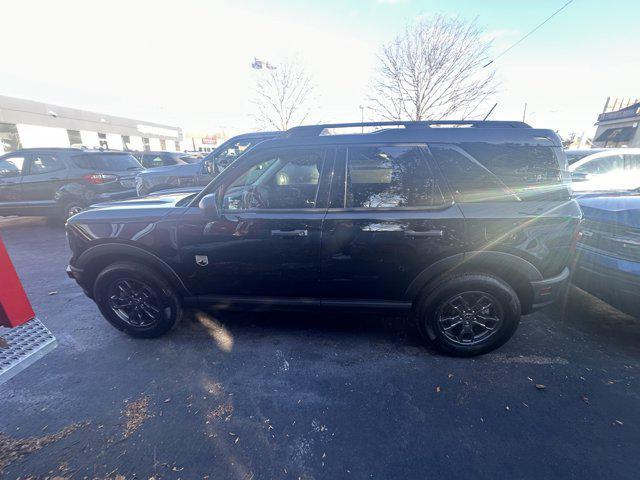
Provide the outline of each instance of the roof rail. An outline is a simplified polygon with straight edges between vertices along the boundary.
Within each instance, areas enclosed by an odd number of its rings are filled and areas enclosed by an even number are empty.
[[[435,126],[457,126],[455,125],[477,128],[532,128],[528,124],[518,121],[491,121],[469,120],[432,120],[428,121],[393,121],[371,122],[347,123],[340,123],[298,126],[291,128],[284,132],[284,136],[288,137],[313,136],[320,136],[324,130],[336,128],[347,128],[403,126],[406,128],[431,128]]]

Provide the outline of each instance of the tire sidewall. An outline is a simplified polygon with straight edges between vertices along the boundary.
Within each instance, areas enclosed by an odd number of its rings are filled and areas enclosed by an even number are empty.
[[[483,274],[470,274],[454,277],[446,280],[424,295],[417,312],[417,319],[419,330],[423,336],[434,343],[436,347],[448,354],[459,356],[473,356],[489,352],[499,347],[509,340],[518,327],[521,314],[521,307],[517,295],[510,286],[498,278]],[[449,340],[438,327],[438,313],[442,304],[455,295],[467,291],[477,291],[490,294],[500,303],[504,316],[502,325],[496,333],[480,343],[468,346],[456,344]]]
[[[178,298],[170,284],[159,274],[144,265],[128,263],[117,263],[106,268],[98,275],[94,287],[94,300],[104,317],[116,328],[132,336],[140,338],[152,338],[157,337],[167,332],[175,325],[181,314],[181,306]],[[146,283],[154,292],[158,299],[162,302],[161,306],[163,310],[168,307],[170,309],[168,314],[163,314],[163,318],[151,327],[137,328],[124,322],[109,306],[109,294],[110,286],[115,282],[124,278],[129,278]]]

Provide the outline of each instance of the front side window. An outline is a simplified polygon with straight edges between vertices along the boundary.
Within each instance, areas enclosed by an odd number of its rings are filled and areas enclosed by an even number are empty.
[[[16,177],[21,176],[25,158],[20,156],[14,156],[16,157],[11,157],[0,160],[0,178],[7,178]]]
[[[227,189],[223,199],[223,209],[232,211],[254,209],[299,209],[316,208],[316,198],[322,169],[324,152],[320,149],[295,149],[274,152],[267,155],[258,164],[254,164],[235,179]]]
[[[444,204],[444,198],[441,190],[419,147],[413,146],[365,146],[348,148],[345,208],[372,208],[430,207]]]
[[[64,164],[61,159],[56,156],[48,154],[39,154],[32,157],[31,165],[29,171],[29,175],[36,175],[43,174],[60,170],[64,168]]]

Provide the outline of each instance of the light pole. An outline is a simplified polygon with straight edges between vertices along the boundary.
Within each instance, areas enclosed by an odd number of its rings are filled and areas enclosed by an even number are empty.
[[[365,107],[362,105],[359,106],[359,107],[361,111],[361,123],[363,124],[364,122],[364,111]],[[365,125],[361,125],[361,133],[364,133],[364,126]]]

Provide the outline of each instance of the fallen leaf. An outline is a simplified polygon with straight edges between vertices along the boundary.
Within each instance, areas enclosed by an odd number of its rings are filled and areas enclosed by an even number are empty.
[[[510,411],[510,406],[507,405],[505,408],[507,411]]]
[[[581,398],[581,400],[588,404],[590,403],[589,399],[586,395],[582,395]]]
[[[440,393],[441,392],[441,388],[440,386],[436,386],[436,390],[435,388],[436,393]]]
[[[164,403],[168,403],[172,400],[169,398],[168,398],[164,400]]]
[[[623,425],[623,422],[619,420],[615,420],[615,423],[619,425]]]
[[[56,291],[49,291],[48,294],[50,296],[56,295],[59,293]]]
[[[546,385],[542,384],[537,384],[535,385],[536,389],[541,390],[542,390],[546,389]]]
[[[454,375],[451,373],[449,373],[448,376],[449,380],[451,377],[452,379]]]
[[[236,437],[236,439],[234,443],[236,443],[236,445],[239,441],[239,437]]]

